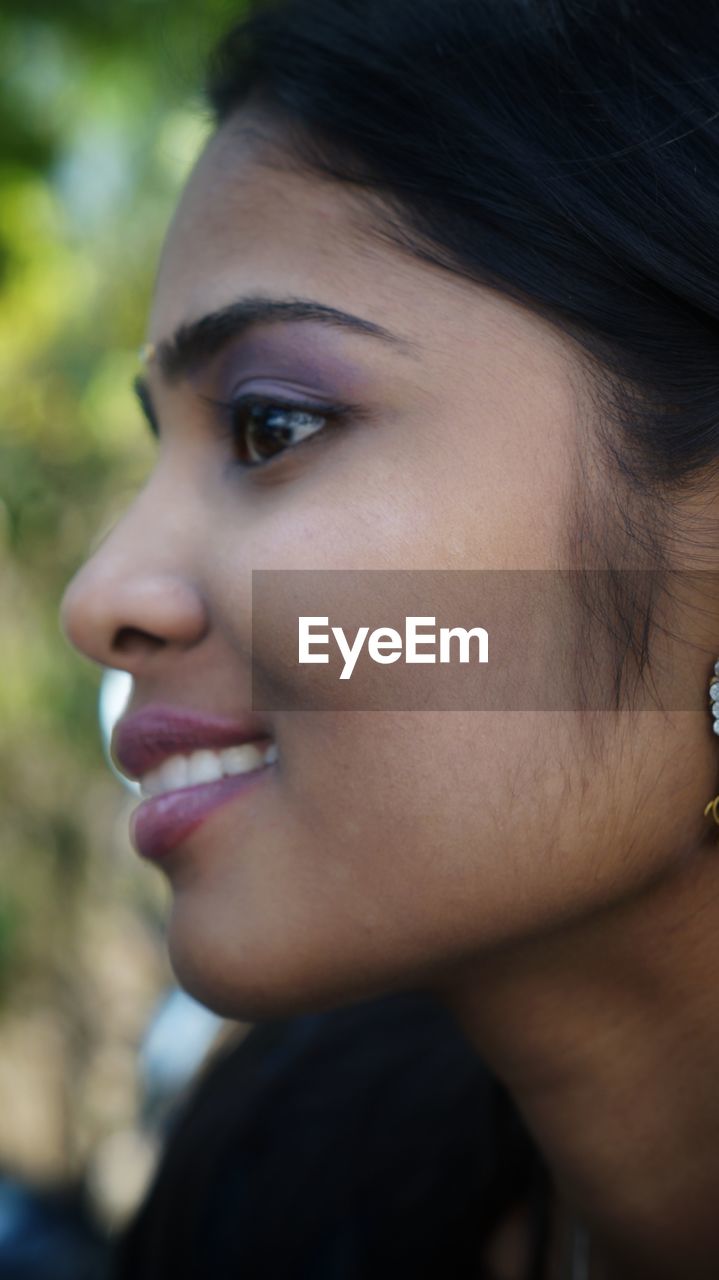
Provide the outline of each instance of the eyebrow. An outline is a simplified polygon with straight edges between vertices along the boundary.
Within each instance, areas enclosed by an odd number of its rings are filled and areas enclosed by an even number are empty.
[[[296,298],[279,299],[258,295],[244,298],[191,322],[182,324],[172,337],[157,343],[156,359],[161,372],[168,382],[176,381],[218,352],[232,339],[239,337],[249,329],[260,324],[284,322],[314,322],[376,338],[400,348],[409,348],[412,344],[373,321],[310,299]]]

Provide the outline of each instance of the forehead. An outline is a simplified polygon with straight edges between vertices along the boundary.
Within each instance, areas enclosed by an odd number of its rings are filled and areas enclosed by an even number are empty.
[[[238,112],[213,135],[201,155],[182,195],[166,239],[156,285],[148,336],[153,343],[168,338],[179,326],[252,295],[309,298],[336,309],[350,311],[393,332],[418,351],[458,359],[476,356],[479,343],[490,360],[499,347],[523,361],[535,354],[540,362],[563,351],[554,329],[502,295],[420,260],[378,233],[378,209],[363,192],[300,167],[279,125],[249,109]]]
[[[243,294],[309,297],[340,307],[360,294],[377,314],[390,304],[391,287],[382,280],[388,269],[411,282],[410,263],[373,240],[360,204],[341,184],[298,171],[271,126],[239,114],[216,133],[204,150],[183,193],[165,242],[155,293],[150,335],[153,340],[167,336],[179,323],[236,301]],[[362,278],[369,271],[374,283],[362,288]]]

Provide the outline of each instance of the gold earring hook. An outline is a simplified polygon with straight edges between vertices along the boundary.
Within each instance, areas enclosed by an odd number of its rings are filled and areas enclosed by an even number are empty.
[[[713,818],[715,823],[719,826],[719,815],[718,811],[719,801],[719,795],[718,795],[707,804],[704,810],[704,817],[709,817],[710,813]]]

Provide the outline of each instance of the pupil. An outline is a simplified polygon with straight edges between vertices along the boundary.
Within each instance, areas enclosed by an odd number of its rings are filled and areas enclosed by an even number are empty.
[[[277,453],[282,451],[283,447],[292,443],[292,428],[288,421],[292,415],[287,410],[269,410],[257,405],[252,412],[252,430],[251,435],[253,452],[263,458],[272,456]]]
[[[259,463],[293,446],[306,437],[321,429],[322,422],[316,413],[291,408],[275,407],[259,402],[240,410],[236,423],[236,445],[242,462],[246,464]]]

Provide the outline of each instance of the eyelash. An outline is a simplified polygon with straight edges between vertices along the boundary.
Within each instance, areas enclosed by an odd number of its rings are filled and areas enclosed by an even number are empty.
[[[230,419],[230,425],[223,434],[233,442],[238,452],[232,463],[246,470],[268,466],[274,459],[306,442],[325,431],[328,424],[341,422],[349,413],[350,406],[338,404],[327,404],[319,405],[267,396],[245,395],[227,403],[203,397]],[[253,424],[266,431],[270,430],[261,420],[261,415],[273,414],[301,415],[305,418],[320,418],[323,424],[312,429],[305,423],[306,434],[298,440],[282,443],[280,431],[292,431],[292,426],[281,428],[275,436],[275,442],[279,446],[264,456],[258,456],[257,439],[250,436],[250,430]]]

